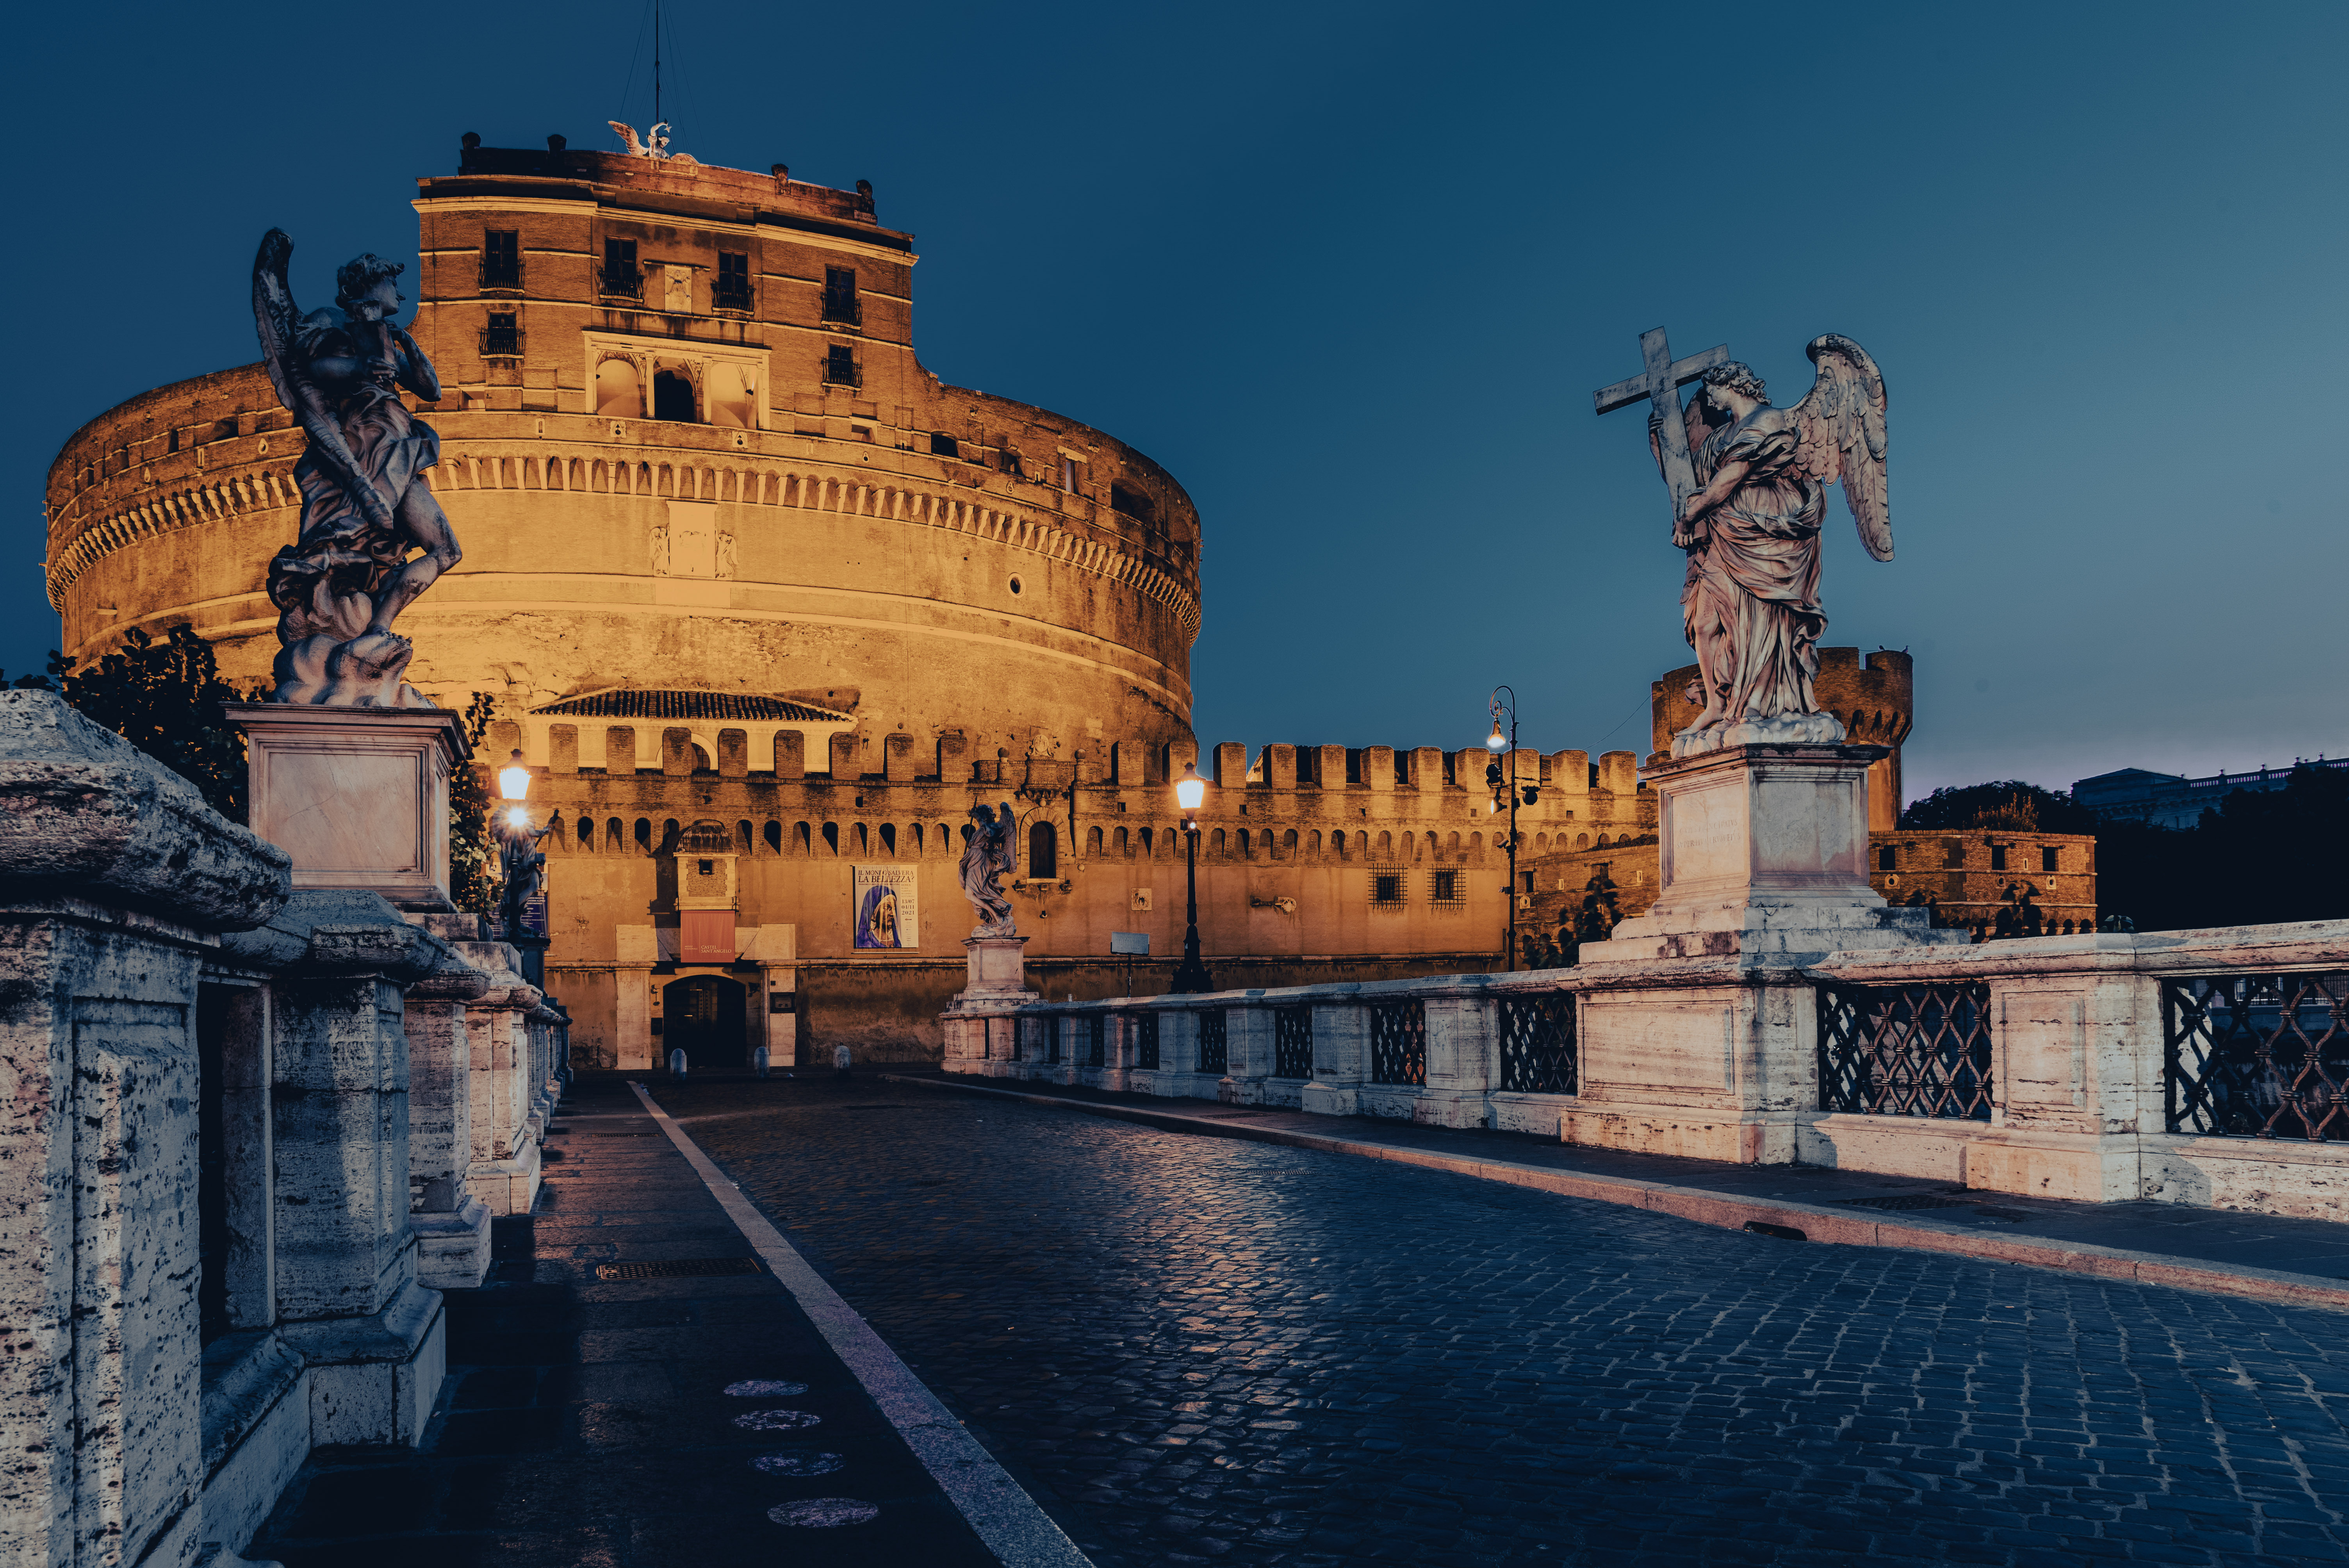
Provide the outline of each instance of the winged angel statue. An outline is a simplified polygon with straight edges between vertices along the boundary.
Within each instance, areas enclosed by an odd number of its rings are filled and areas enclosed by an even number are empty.
[[[640,139],[635,128],[624,122],[607,119],[607,124],[623,139],[628,156],[671,162],[685,166],[698,165],[698,160],[690,154],[667,152],[670,139],[666,133],[672,128],[665,121],[656,124]]]
[[[1001,878],[1014,869],[1013,848],[1017,820],[1011,804],[1004,802],[997,813],[982,803],[971,807],[969,838],[959,867],[962,888],[979,920],[970,934],[976,937],[1010,936],[1018,934],[1010,903],[1001,889]]]
[[[1706,705],[1697,720],[1672,739],[1673,756],[1749,743],[1838,743],[1845,738],[1842,723],[1816,706],[1816,645],[1827,624],[1819,599],[1821,538],[1828,485],[1840,479],[1864,547],[1879,562],[1893,558],[1886,482],[1886,393],[1880,371],[1866,351],[1847,338],[1826,334],[1806,346],[1817,376],[1808,394],[1791,409],[1771,406],[1762,379],[1743,363],[1731,361],[1710,367],[1682,414],[1699,489],[1677,508],[1673,542],[1689,552],[1682,600],[1687,640],[1696,651]],[[1651,414],[1651,438],[1661,461],[1659,416]]]
[[[293,242],[274,228],[262,240],[253,273],[253,301],[264,362],[276,395],[302,426],[307,448],[293,471],[302,499],[298,540],[276,552],[266,576],[267,593],[281,611],[272,700],[280,703],[427,708],[436,706],[403,679],[413,646],[390,628],[398,614],[461,557],[451,526],[421,476],[439,458],[439,437],[404,406],[399,387],[428,402],[441,396],[435,370],[409,334],[391,321],[403,299],[394,282],[403,267],[367,253],[338,268],[336,305],[304,315],[295,304],[285,273]]]

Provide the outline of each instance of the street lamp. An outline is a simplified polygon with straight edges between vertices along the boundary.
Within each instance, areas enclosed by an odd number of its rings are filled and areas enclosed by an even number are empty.
[[[1186,925],[1183,958],[1171,982],[1172,994],[1193,995],[1213,991],[1214,985],[1203,962],[1197,922],[1195,860],[1199,829],[1195,816],[1205,798],[1206,783],[1197,774],[1195,764],[1186,763],[1184,776],[1174,787],[1177,802],[1185,816],[1184,828],[1186,844]]]
[[[1488,704],[1493,727],[1484,744],[1492,757],[1486,770],[1486,781],[1493,790],[1494,810],[1496,815],[1506,804],[1510,822],[1504,844],[1507,852],[1508,880],[1505,892],[1507,913],[1506,957],[1507,970],[1514,972],[1517,966],[1517,897],[1516,863],[1518,845],[1516,813],[1520,799],[1528,807],[1538,800],[1539,782],[1520,786],[1513,775],[1517,720],[1512,687],[1505,685],[1495,687]],[[1511,758],[1506,772],[1501,759],[1505,753]],[[1506,710],[1508,724],[1505,735],[1501,717]],[[1501,693],[1510,694],[1505,703]]]
[[[501,846],[502,889],[499,910],[508,942],[523,935],[524,909],[541,880],[544,859],[536,845],[554,826],[533,830],[525,803],[532,776],[518,748],[512,751],[509,766],[498,771],[500,797],[508,803],[495,831]],[[536,975],[529,975],[533,985],[539,983]]]

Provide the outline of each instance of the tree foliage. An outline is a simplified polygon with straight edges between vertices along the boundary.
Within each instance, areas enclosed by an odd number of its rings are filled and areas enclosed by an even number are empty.
[[[125,631],[125,646],[81,667],[60,653],[51,653],[48,676],[25,676],[6,684],[17,689],[57,690],[82,715],[129,741],[195,785],[213,810],[240,824],[246,820],[246,760],[243,737],[221,710],[222,703],[262,699],[266,691],[241,694],[220,677],[212,646],[184,624],[171,627],[161,643],[136,626]]]
[[[2169,930],[2349,918],[2349,769],[2295,768],[2281,790],[2234,790],[2189,830],[2171,830],[2137,823],[2104,822],[2098,830],[2098,899],[2103,910],[2130,917],[2140,930]]]
[[[1940,789],[1909,805],[1899,817],[1899,829],[1920,830],[1979,830],[2086,834],[2097,831],[2098,822],[2093,813],[2062,791],[2052,790],[2020,780],[2013,779]]]
[[[462,717],[463,733],[475,760],[457,768],[450,784],[450,871],[451,899],[460,910],[478,914],[495,914],[498,903],[497,851],[491,836],[492,798],[489,784],[491,764],[480,755],[494,715],[494,700],[485,694],[474,692]]]

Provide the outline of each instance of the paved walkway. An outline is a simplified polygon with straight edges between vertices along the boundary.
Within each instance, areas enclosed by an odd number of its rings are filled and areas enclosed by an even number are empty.
[[[1104,1568],[1167,1564],[1575,1564],[1581,1568],[1746,1563],[1824,1568],[1920,1563],[2073,1568],[2088,1562],[2237,1564],[2349,1562],[2349,1341],[2340,1312],[1921,1251],[1798,1244],[1413,1164],[1165,1128],[912,1083],[708,1082],[652,1088],[694,1139]]]
[[[1802,1231],[1808,1240],[1915,1247],[2349,1310],[2349,1224],[2147,1202],[2099,1204],[1954,1189],[1947,1182],[1816,1167],[1744,1165],[1573,1146],[1534,1135],[1422,1127],[1383,1119],[1312,1115],[1283,1109],[932,1072],[891,1073],[894,1078],[968,1092],[1008,1094],[1181,1130],[1410,1161],[1576,1196],[1621,1202],[1738,1229],[1751,1222]]]
[[[624,1084],[615,1078],[575,1088],[548,1140],[549,1177],[535,1215],[495,1222],[497,1261],[485,1288],[447,1295],[449,1381],[422,1449],[320,1450],[288,1490],[248,1556],[280,1559],[288,1568],[655,1568],[733,1564],[936,1568],[997,1562],[712,1196]]]

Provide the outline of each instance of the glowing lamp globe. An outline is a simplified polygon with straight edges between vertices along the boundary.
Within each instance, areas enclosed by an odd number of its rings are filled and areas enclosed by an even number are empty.
[[[1488,750],[1497,753],[1505,749],[1508,744],[1496,717],[1492,731],[1484,743]]]
[[[511,765],[501,770],[498,775],[502,799],[519,802],[526,799],[531,778],[530,771],[523,763],[523,756],[518,748],[511,753]]]
[[[1180,808],[1186,812],[1196,811],[1203,802],[1206,785],[1196,773],[1195,765],[1186,763],[1185,776],[1175,784],[1175,792]]]

